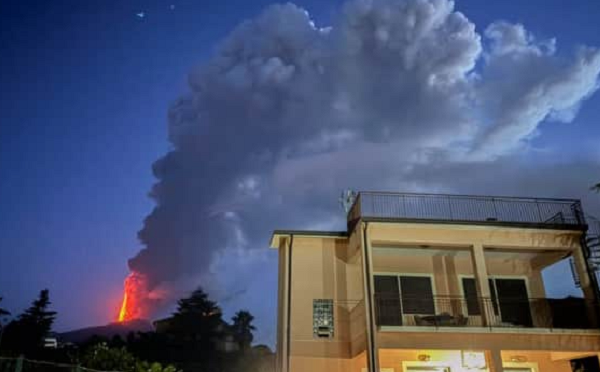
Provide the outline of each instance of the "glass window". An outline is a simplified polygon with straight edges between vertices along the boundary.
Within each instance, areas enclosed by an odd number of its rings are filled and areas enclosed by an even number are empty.
[[[435,314],[435,309],[431,279],[430,277],[412,276],[400,276],[400,285],[403,314]]]
[[[468,315],[481,315],[477,293],[476,286],[474,278],[462,278],[463,293],[466,301]],[[495,284],[493,279],[488,279],[491,295],[491,301],[494,311],[495,315],[498,315],[498,307],[496,291]],[[488,300],[486,304],[490,301]]]

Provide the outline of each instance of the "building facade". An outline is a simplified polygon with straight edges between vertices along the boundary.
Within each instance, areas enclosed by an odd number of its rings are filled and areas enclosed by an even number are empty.
[[[600,308],[598,304],[598,281],[595,272],[597,255],[593,237],[578,200],[360,192],[348,212],[348,229],[339,232],[278,230],[273,233],[271,247],[279,250],[277,372],[330,372],[341,371],[426,372],[499,371],[514,372],[597,372],[600,353]],[[581,295],[553,299],[547,293],[549,286],[574,282],[580,289]],[[570,263],[572,273],[552,269],[543,276],[541,272],[561,261]]]

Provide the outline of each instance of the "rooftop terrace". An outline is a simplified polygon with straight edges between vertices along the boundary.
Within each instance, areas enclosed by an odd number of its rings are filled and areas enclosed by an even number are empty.
[[[580,201],[575,199],[534,198],[512,197],[432,194],[377,192],[360,192],[357,197],[348,214],[349,224],[359,219],[381,221],[388,220],[404,222],[431,222],[503,225],[565,229],[586,229],[586,224]]]

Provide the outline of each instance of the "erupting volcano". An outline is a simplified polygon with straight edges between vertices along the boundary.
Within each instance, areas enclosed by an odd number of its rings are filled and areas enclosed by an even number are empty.
[[[142,274],[137,272],[133,272],[125,279],[124,286],[124,291],[122,304],[118,316],[118,321],[123,322],[138,319],[146,319],[149,314],[148,303],[148,293],[147,278]]]

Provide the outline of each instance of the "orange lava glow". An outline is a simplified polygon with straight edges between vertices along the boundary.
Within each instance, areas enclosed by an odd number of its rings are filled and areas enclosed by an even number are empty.
[[[125,320],[127,305],[127,292],[125,292],[123,296],[123,300],[119,314],[118,319],[119,323],[120,322],[126,321]]]
[[[143,319],[148,315],[148,311],[147,307],[148,303],[148,297],[147,280],[144,275],[136,272],[131,272],[124,282],[124,290],[122,304],[117,319],[120,322],[124,322],[136,319]]]

